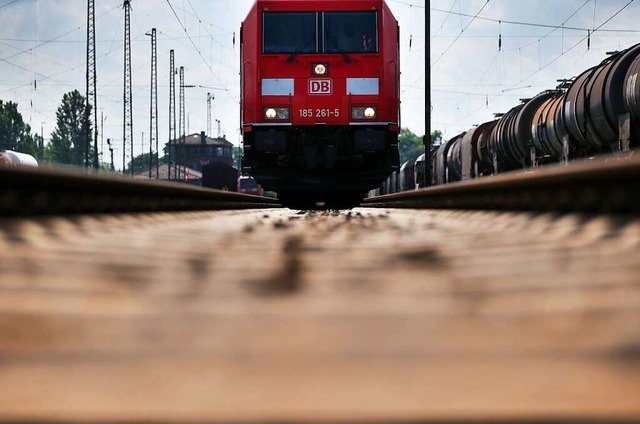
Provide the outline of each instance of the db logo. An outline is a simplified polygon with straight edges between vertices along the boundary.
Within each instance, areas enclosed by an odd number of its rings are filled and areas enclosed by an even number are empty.
[[[309,94],[332,94],[332,81],[329,79],[319,79],[317,80],[309,80]]]

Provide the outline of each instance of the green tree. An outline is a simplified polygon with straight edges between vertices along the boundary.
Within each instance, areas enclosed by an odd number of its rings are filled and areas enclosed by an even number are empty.
[[[16,103],[10,102],[4,102],[0,99],[0,150],[13,150],[32,155],[36,157],[39,156],[38,151],[38,140],[31,135],[31,129],[29,125],[25,123],[22,116],[18,111]]]
[[[65,93],[56,114],[57,120],[57,126],[51,136],[50,155],[51,160],[58,163],[82,166],[85,162],[85,155],[87,147],[87,137],[91,139],[91,125],[90,120],[86,118],[90,115],[90,106],[86,105],[85,99],[78,90]],[[91,156],[93,151],[92,146],[89,146],[89,155]]]
[[[31,129],[28,123],[25,127],[25,133],[18,141],[16,148],[17,151],[29,154],[39,159],[42,159],[42,154],[40,149],[41,141],[41,136],[37,134],[31,134]]]
[[[431,133],[431,137],[432,145],[440,145],[442,141],[442,132],[439,130],[435,130]]]
[[[242,170],[242,164],[243,148],[240,146],[234,146],[232,147],[233,167],[236,168],[240,173]]]
[[[422,140],[422,138],[415,134],[407,128],[402,128],[399,135],[399,144],[400,162],[401,164],[409,160],[418,156],[423,153],[425,149]]]
[[[133,160],[128,163],[126,173],[131,173],[131,169],[133,168],[133,173],[135,174],[150,170],[149,169],[149,165],[150,153],[144,153],[133,158]],[[155,168],[158,155],[156,151],[152,153],[151,158],[152,168]]]

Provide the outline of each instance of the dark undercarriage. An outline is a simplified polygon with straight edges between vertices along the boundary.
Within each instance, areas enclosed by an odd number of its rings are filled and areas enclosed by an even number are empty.
[[[399,164],[397,137],[397,132],[389,131],[386,126],[316,126],[302,127],[281,126],[269,127],[255,127],[252,131],[244,133],[243,171],[253,176],[266,190],[277,191],[280,202],[285,206],[297,209],[313,209],[317,208],[338,209],[354,207],[360,203],[367,191],[379,186]]]

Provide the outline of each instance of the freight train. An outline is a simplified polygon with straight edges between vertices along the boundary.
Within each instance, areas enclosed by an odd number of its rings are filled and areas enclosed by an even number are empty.
[[[399,107],[399,29],[397,21],[384,0],[257,0],[241,25],[241,129],[243,136],[243,174],[252,175],[265,190],[277,191],[279,200],[286,206],[304,208],[322,205],[329,207],[346,207],[358,204],[367,191],[380,185],[389,174],[399,169],[398,136],[400,122]]]
[[[622,51],[612,53],[598,65],[586,70],[577,77],[564,81],[554,89],[542,92],[530,99],[526,99],[493,121],[486,122],[456,136],[432,148],[431,163],[424,162],[424,158],[405,163],[399,173],[391,175],[374,194],[390,193],[438,184],[442,184],[509,171],[568,161],[616,151],[627,151],[640,146],[640,43]],[[424,181],[426,166],[431,166],[432,181]]]
[[[8,150],[0,150],[0,165],[11,166],[19,166],[38,167],[38,163],[36,159],[31,155],[24,153]]]

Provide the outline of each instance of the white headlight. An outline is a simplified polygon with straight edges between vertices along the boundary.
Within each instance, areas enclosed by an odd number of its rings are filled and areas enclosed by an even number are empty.
[[[374,107],[356,106],[352,108],[351,115],[352,119],[362,120],[363,119],[372,119],[376,117],[376,108]]]
[[[275,119],[277,115],[277,114],[276,110],[272,108],[268,108],[265,112],[265,117],[268,119]]]
[[[315,67],[315,74],[320,75],[324,75],[326,71],[326,68],[324,64],[317,64]]]
[[[367,107],[364,111],[364,116],[369,119],[371,119],[375,117],[376,113],[375,109],[371,107]]]

